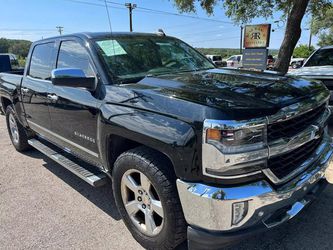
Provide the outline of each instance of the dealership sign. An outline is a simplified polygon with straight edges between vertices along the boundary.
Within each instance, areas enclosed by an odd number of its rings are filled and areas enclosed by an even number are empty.
[[[262,70],[267,70],[267,51],[268,53],[267,47],[269,47],[270,34],[271,26],[270,24],[260,24],[258,25],[249,25],[245,26],[244,35],[244,45],[245,49],[243,52],[243,68],[249,69]]]
[[[247,48],[267,48],[269,45],[270,35],[271,25],[269,24],[261,24],[259,25],[249,25],[245,26],[244,37],[244,47]]]
[[[262,48],[258,49],[245,49],[243,53],[243,67],[248,69],[265,70],[267,69],[267,51],[269,51],[265,48],[261,49]]]

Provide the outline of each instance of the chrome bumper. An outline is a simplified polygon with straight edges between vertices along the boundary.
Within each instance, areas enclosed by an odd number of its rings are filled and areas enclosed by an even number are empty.
[[[264,180],[242,186],[232,187],[214,187],[199,183],[190,183],[177,179],[177,186],[186,221],[191,226],[197,227],[206,230],[230,232],[247,228],[260,224],[264,224],[268,229],[279,225],[295,216],[310,202],[314,199],[314,195],[322,182],[326,182],[324,174],[326,169],[331,161],[333,150],[333,145],[331,137],[325,136],[322,143],[319,147],[321,149],[320,154],[307,170],[302,174],[276,190],[270,184],[270,183]],[[243,214],[243,219],[234,225],[233,222],[234,204],[243,202],[247,203],[247,212]]]

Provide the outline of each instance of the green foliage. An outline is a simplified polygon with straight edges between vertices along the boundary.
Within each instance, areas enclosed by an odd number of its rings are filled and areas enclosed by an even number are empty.
[[[323,15],[317,16],[313,19],[312,30],[313,35],[318,35],[318,45],[322,47],[322,46],[333,45],[333,6],[325,12],[324,11]]]
[[[195,48],[204,55],[218,55],[222,56],[222,58],[226,59],[232,55],[239,54],[239,49],[220,48],[219,48]]]
[[[0,53],[11,53],[15,54],[20,57],[25,58],[28,54],[31,43],[30,41],[24,40],[18,40],[10,39],[0,38]]]
[[[312,53],[315,49],[312,45],[310,48],[310,50],[308,46],[309,45],[301,44],[299,45],[294,49],[293,56],[297,58],[308,58]]]
[[[25,67],[26,59],[27,58],[19,57],[18,59],[18,63],[20,67]]]
[[[319,35],[318,45],[321,47],[331,45],[333,45],[333,30],[331,30],[329,31],[324,33],[324,32]]]
[[[238,23],[249,23],[252,19],[260,17],[268,18],[272,18],[274,13],[280,10],[283,14],[282,18],[284,19],[290,11],[294,1],[301,1],[299,0],[272,0],[268,1],[258,0],[174,0],[175,3],[179,10],[183,12],[196,12],[196,4],[199,3],[202,8],[209,14],[213,14],[215,7],[219,6],[225,8],[225,14],[235,22]],[[308,6],[308,13],[312,13],[314,15],[322,15],[323,11],[324,11],[330,7],[332,0],[310,0]]]
[[[8,40],[4,38],[0,38],[0,53],[7,53],[10,46]]]
[[[240,53],[239,49],[225,48],[195,48],[204,55],[218,55],[222,56],[223,59],[227,59],[229,57],[233,55],[240,54]],[[278,52],[278,50],[269,50],[268,54],[275,56]]]

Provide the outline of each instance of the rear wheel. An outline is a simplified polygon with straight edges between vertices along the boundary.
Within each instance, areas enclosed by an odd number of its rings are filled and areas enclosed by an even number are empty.
[[[22,126],[20,122],[18,121],[16,113],[13,107],[14,106],[9,105],[6,110],[6,119],[8,132],[13,145],[17,151],[22,152],[30,149],[31,148],[29,144],[28,143],[28,138],[26,129]]]
[[[141,147],[128,151],[119,156],[114,165],[113,174],[113,188],[114,194],[119,211],[126,225],[133,236],[142,246],[148,249],[172,249],[176,247],[186,239],[186,230],[187,226],[184,218],[175,183],[175,178],[172,167],[165,160],[163,156],[145,147]]]

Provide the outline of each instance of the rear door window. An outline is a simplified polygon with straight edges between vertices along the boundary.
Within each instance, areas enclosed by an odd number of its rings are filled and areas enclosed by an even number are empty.
[[[75,41],[63,41],[61,44],[58,58],[57,67],[58,68],[74,68],[83,70],[86,76],[95,76],[93,68],[87,50],[79,43]]]
[[[49,43],[39,44],[35,46],[32,54],[29,72],[29,76],[30,76],[37,79],[46,80],[50,80],[51,78],[51,72],[54,67],[56,58],[55,49],[55,45],[54,41]]]

